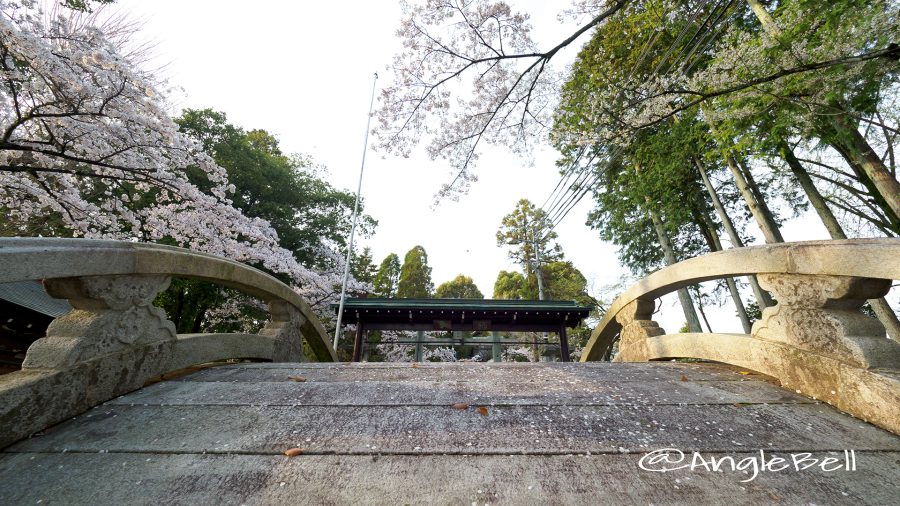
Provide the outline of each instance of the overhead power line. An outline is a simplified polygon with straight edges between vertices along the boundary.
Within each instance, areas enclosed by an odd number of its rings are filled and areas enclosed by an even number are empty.
[[[721,34],[726,25],[719,26],[720,22],[735,5],[735,0],[720,0],[709,10],[702,23],[697,24],[698,20],[711,1],[707,0],[698,3],[691,13],[689,21],[685,24],[665,50],[653,71],[655,75],[667,64],[665,74],[679,68],[685,75],[694,67],[708,48]],[[551,225],[548,232],[560,224],[574,207],[590,192],[606,171],[598,168],[590,169],[597,157],[593,156],[582,166],[583,146],[577,156],[563,172],[559,182],[542,207],[548,215]],[[654,34],[643,47],[637,62],[633,65],[626,82],[633,78],[634,74],[645,62],[650,55],[659,53],[652,50],[664,30],[654,30]],[[610,151],[606,157],[598,163],[611,164],[621,155],[624,150],[621,144]],[[696,27],[693,34],[670,61],[673,50],[684,40],[686,35],[691,31],[691,27]],[[573,174],[580,172],[588,177],[577,177],[570,183]],[[565,186],[564,192],[559,190]]]

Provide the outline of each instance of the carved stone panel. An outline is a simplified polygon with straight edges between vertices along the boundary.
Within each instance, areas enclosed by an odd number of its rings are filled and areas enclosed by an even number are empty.
[[[74,310],[54,320],[48,328],[46,337],[38,340],[29,348],[22,369],[50,368],[55,369],[68,369],[79,363],[137,346],[176,339],[175,325],[166,318],[164,311],[151,305],[155,296],[168,287],[170,280],[169,276],[151,275],[119,275],[45,280],[45,288],[51,296],[68,299]]]
[[[840,276],[785,274],[758,274],[760,286],[773,293],[778,302],[776,306],[764,309],[760,320],[753,325],[752,333],[755,338],[786,343],[798,348],[834,358],[846,363],[865,368],[880,367],[896,367],[900,360],[900,345],[888,339],[883,325],[876,319],[865,315],[858,310],[867,300],[881,297],[889,291],[891,282],[887,280]]]

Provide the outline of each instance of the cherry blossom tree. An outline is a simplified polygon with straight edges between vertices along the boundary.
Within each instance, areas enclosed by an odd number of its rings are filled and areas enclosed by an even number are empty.
[[[402,4],[404,15],[398,34],[403,40],[404,50],[396,56],[393,65],[394,83],[382,91],[381,106],[376,114],[382,127],[376,130],[382,149],[406,156],[424,135],[430,138],[428,152],[432,158],[442,157],[450,161],[455,173],[451,181],[440,189],[437,197],[454,197],[477,179],[471,168],[478,156],[478,149],[481,143],[510,145],[517,152],[528,154],[534,138],[549,129],[556,99],[559,75],[550,68],[550,61],[558,52],[623,7],[628,0],[582,2],[574,14],[583,14],[594,8],[591,18],[566,39],[547,51],[539,51],[531,38],[529,16],[512,10],[505,2],[458,0],[426,0],[423,5]]]
[[[399,344],[400,341],[410,342],[416,340],[416,333],[411,331],[382,331],[380,343],[376,346],[378,351],[383,357],[383,361],[388,362],[410,362],[414,361],[415,346],[407,344]]]
[[[300,264],[291,252],[279,246],[277,234],[265,219],[247,217],[232,204],[227,174],[197,143],[182,133],[166,111],[166,92],[162,84],[123,49],[128,30],[104,22],[102,17],[59,7],[44,11],[38,2],[0,0],[0,210],[25,233],[29,224],[53,216],[61,225],[53,233],[78,237],[118,239],[170,243],[256,265],[275,273],[283,273],[309,300],[325,300],[339,284],[343,261],[337,252],[323,244],[310,247],[328,258],[335,271],[318,272]],[[203,190],[189,181],[188,172],[201,175]],[[68,2],[81,10],[96,6],[88,2]]]
[[[447,347],[437,347],[426,351],[423,355],[423,361],[430,362],[458,362],[457,352],[453,348]]]

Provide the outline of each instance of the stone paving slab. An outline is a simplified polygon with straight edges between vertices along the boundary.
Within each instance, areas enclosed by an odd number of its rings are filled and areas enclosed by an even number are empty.
[[[408,363],[395,364],[377,363],[340,364],[328,367],[315,363],[291,364],[252,363],[218,366],[176,379],[173,381],[226,381],[251,382],[290,381],[287,376],[298,375],[317,381],[406,381],[427,380],[478,381],[557,382],[561,384],[581,381],[604,382],[637,382],[679,380],[683,375],[694,381],[742,381],[766,377],[756,373],[724,364],[655,362],[653,368],[641,367],[642,364],[622,363],[613,368],[598,366],[593,363],[546,363],[534,368],[534,364],[506,363],[473,363],[439,364],[419,363],[414,367]]]
[[[823,472],[820,468],[761,472],[750,482],[751,475],[728,469],[720,473],[685,469],[663,473],[640,470],[638,455],[492,456],[464,457],[431,455],[419,457],[391,456],[301,455],[297,457],[247,455],[139,454],[8,454],[0,456],[0,495],[7,504],[57,504],[80,505],[117,504],[180,505],[213,504],[530,504],[681,504],[761,505],[766,504],[895,504],[900,494],[900,466],[892,454],[856,452],[856,471]],[[755,454],[732,453],[728,455],[739,461]],[[723,457],[707,453],[704,459]]]
[[[614,382],[606,383],[581,381],[568,383],[551,382],[523,383],[515,379],[467,381],[432,380],[343,382],[309,378],[302,383],[289,380],[276,382],[204,382],[196,381],[162,382],[147,387],[131,395],[113,400],[112,404],[137,404],[286,405],[290,406],[305,405],[447,405],[459,402],[488,404],[545,405],[676,404],[790,403],[811,403],[810,399],[760,381],[680,381]]]
[[[622,451],[636,452],[661,447],[709,451],[729,451],[734,449],[815,450],[900,450],[900,437],[838,413],[826,405],[754,405],[739,407],[731,405],[597,406],[517,406],[489,407],[485,417],[473,406],[461,411],[448,406],[322,406],[302,407],[264,406],[107,405],[46,431],[43,436],[32,438],[6,448],[9,452],[60,451],[197,452],[279,453],[296,446],[320,453],[564,453]]]
[[[336,504],[598,504],[896,504],[900,493],[900,437],[776,386],[764,377],[712,364],[679,363],[607,364],[424,364],[415,369],[408,364],[240,364],[213,368],[173,381],[159,382],[100,406],[0,451],[0,503],[125,504],[281,504],[289,502]],[[843,450],[855,450],[859,469],[828,472],[820,470],[765,472],[751,482],[739,471],[713,472],[706,468],[658,473],[638,468],[642,455],[663,448],[702,452],[704,457],[751,459],[762,451],[782,455],[812,453],[810,458],[843,457]],[[300,457],[286,458],[281,453],[292,447],[305,448]],[[467,410],[452,409],[454,402],[469,402]],[[291,381],[290,375],[303,375],[306,382]]]

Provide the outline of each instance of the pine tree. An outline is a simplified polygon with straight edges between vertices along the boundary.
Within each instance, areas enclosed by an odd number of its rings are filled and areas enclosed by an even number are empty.
[[[504,217],[496,236],[498,246],[511,246],[508,257],[523,267],[526,277],[530,277],[538,263],[546,263],[562,259],[562,251],[560,246],[554,242],[558,235],[551,229],[551,223],[543,210],[536,207],[528,199],[521,199],[513,212]]]

